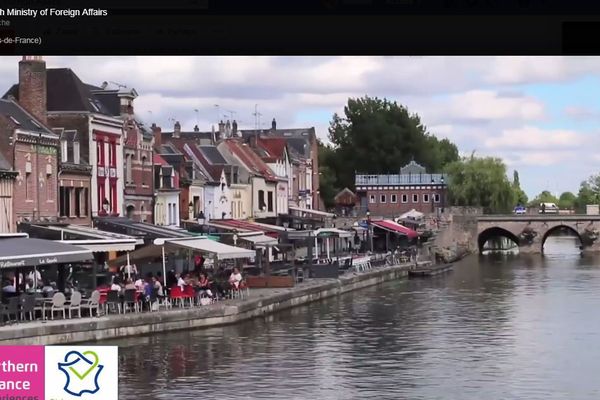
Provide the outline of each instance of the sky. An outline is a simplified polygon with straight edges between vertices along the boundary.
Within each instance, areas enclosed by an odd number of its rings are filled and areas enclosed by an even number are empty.
[[[236,119],[241,129],[253,129],[257,124],[256,109],[260,115],[260,127],[267,129],[275,117],[278,128],[315,127],[319,137],[327,141],[328,127],[333,113],[342,114],[348,98],[368,95],[394,100],[420,116],[430,133],[441,138],[447,138],[456,143],[462,155],[498,156],[506,163],[511,179],[513,170],[518,169],[522,186],[530,198],[546,189],[557,195],[565,191],[577,192],[580,182],[600,171],[600,58],[590,57],[263,57],[45,57],[48,68],[70,67],[84,82],[100,86],[106,80],[110,89],[122,85],[136,89],[139,95],[134,104],[136,114],[148,124],[154,122],[169,131],[176,120],[180,121],[183,130],[192,130],[195,124],[207,131],[221,119]],[[5,92],[18,78],[18,57],[1,57],[0,62],[0,91]]]

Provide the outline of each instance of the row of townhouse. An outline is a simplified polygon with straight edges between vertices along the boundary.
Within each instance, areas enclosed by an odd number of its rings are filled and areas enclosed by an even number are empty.
[[[19,63],[19,79],[0,100],[0,232],[14,231],[20,222],[63,222],[72,224],[91,225],[93,217],[124,216],[137,221],[178,226],[181,220],[231,218],[268,218],[287,213],[288,207],[318,208],[318,168],[316,135],[314,129],[277,129],[275,119],[269,131],[238,130],[236,122],[221,122],[217,130],[202,133],[197,126],[190,132],[182,131],[178,122],[171,132],[163,132],[157,125],[146,126],[135,112],[134,102],[138,94],[136,90],[120,86],[112,88],[105,82],[98,86],[85,83],[69,68],[48,68],[41,56],[25,56]]]

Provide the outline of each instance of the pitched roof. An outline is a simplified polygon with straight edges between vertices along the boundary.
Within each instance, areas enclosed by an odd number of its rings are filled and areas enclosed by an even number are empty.
[[[115,116],[104,103],[89,90],[94,86],[84,84],[77,75],[69,68],[52,68],[47,70],[47,109],[49,112],[66,111],[74,111],[98,113],[113,116]],[[10,95],[18,99],[19,91],[19,85],[15,83],[4,96],[4,99]]]
[[[254,152],[250,146],[235,139],[226,139],[224,142],[228,148],[250,171],[256,175],[261,176],[270,181],[277,181],[277,177],[260,157]]]
[[[275,162],[278,160],[282,160],[285,156],[286,148],[287,144],[285,138],[275,137],[263,137],[259,136],[257,139],[257,146],[263,150],[263,154],[259,154],[265,162]]]
[[[214,146],[200,146],[193,143],[189,143],[185,145],[186,154],[187,154],[196,159],[197,159],[204,169],[209,176],[207,177],[213,182],[220,182],[222,172],[226,164],[226,162],[222,164],[213,164],[207,157],[202,149],[203,148],[210,147],[217,148]]]
[[[11,100],[0,99],[0,115],[3,115],[9,118],[22,129],[24,130],[36,132],[41,132],[58,136],[29,113],[17,103],[15,101]]]
[[[153,153],[153,163],[154,165],[169,166],[170,164],[160,156],[161,155],[157,153]]]

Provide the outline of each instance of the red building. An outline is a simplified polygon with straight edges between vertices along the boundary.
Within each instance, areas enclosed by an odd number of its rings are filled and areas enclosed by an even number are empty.
[[[360,200],[360,211],[364,213],[368,210],[373,216],[395,216],[413,209],[425,213],[432,213],[442,211],[445,205],[447,186],[447,174],[433,173],[427,173],[425,168],[413,161],[412,161],[401,169],[399,174],[388,174],[384,175],[370,174],[356,174],[355,179],[356,192]]]

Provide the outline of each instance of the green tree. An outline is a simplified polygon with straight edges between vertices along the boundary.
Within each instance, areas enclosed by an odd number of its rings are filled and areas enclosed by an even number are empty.
[[[344,109],[344,117],[334,113],[329,129],[329,140],[332,146],[333,154],[324,164],[335,173],[335,187],[341,189],[345,187],[354,188],[355,173],[398,173],[399,169],[413,159],[431,171],[440,171],[446,164],[458,160],[458,148],[447,139],[441,140],[430,134],[417,115],[409,113],[407,108],[385,99],[366,97],[350,99]]]
[[[513,185],[508,179],[505,165],[501,159],[489,157],[476,157],[473,153],[471,156],[449,164],[446,169],[449,177],[448,195],[450,203],[457,206],[472,206],[483,207],[485,213],[507,213],[512,211],[515,203],[516,195]]]
[[[550,192],[546,190],[544,190],[533,199],[531,201],[528,206],[535,207],[539,207],[540,203],[553,203],[557,204],[558,203],[558,199]]]
[[[320,175],[319,180],[319,185],[320,195],[327,209],[334,206],[334,196],[342,189],[337,186],[335,170],[335,153],[332,147],[318,140],[319,160],[319,171]]]
[[[528,202],[528,197],[525,192],[524,192],[520,186],[520,182],[519,175],[518,171],[514,170],[513,173],[513,189],[515,192],[516,199],[516,203],[519,205],[526,205]]]
[[[600,175],[592,175],[585,181],[581,182],[576,201],[575,206],[578,212],[585,212],[587,205],[600,204]]]
[[[571,192],[563,192],[560,196],[557,204],[560,209],[574,209],[576,206],[577,200],[577,196]]]

